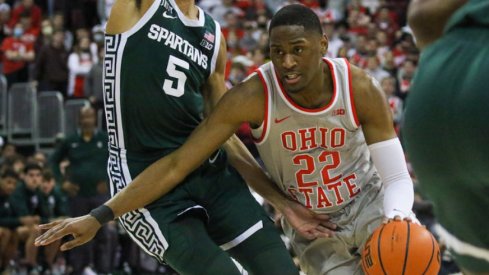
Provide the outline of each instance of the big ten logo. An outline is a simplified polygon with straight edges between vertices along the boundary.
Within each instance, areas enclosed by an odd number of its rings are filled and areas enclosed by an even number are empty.
[[[212,50],[213,46],[213,44],[204,39],[203,39],[200,44],[200,46],[201,46],[207,49],[208,50]]]
[[[339,109],[337,109],[332,112],[332,116],[345,115],[345,109],[341,108]]]

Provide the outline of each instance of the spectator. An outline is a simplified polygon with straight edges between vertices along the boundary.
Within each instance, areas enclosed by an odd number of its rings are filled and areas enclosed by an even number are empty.
[[[7,35],[11,33],[11,30],[8,25],[8,22],[10,18],[10,7],[9,5],[5,3],[1,3],[0,6],[0,44],[7,36]]]
[[[398,73],[397,78],[399,85],[399,91],[397,95],[403,100],[405,100],[408,95],[411,86],[411,82],[414,76],[414,74],[416,70],[416,64],[411,60],[405,60],[402,66],[399,70]]]
[[[3,171],[0,177],[0,274],[3,272],[15,254],[17,247],[17,239],[15,235],[15,228],[20,225],[19,219],[13,210],[10,203],[10,195],[14,192],[18,179],[18,175],[12,169],[8,169]]]
[[[20,20],[21,14],[27,14],[30,18],[33,29],[39,33],[42,17],[42,12],[39,6],[35,5],[34,0],[21,0],[20,4],[12,10],[11,18],[9,22],[9,27],[13,29]]]
[[[71,216],[78,216],[87,214],[91,209],[103,203],[108,199],[106,166],[108,155],[108,138],[107,134],[96,130],[96,115],[95,110],[91,107],[85,107],[80,110],[80,127],[78,131],[61,142],[51,157],[51,163],[52,169],[62,189],[69,196],[69,211]],[[114,238],[114,232],[106,225],[102,230],[97,233],[96,240],[79,247],[71,251],[68,258],[68,263],[72,266],[74,274],[81,274],[86,266],[93,265],[97,271],[104,273],[110,273],[112,254],[113,249],[109,241]],[[59,165],[64,159],[68,159],[70,163],[64,176],[61,174]]]
[[[233,4],[233,0],[224,0],[220,1],[217,1],[213,6],[209,8],[209,13],[214,19],[220,23],[223,29],[228,27],[228,22],[229,20],[225,17],[231,16],[235,18],[237,18],[244,15],[242,14],[244,14],[242,10],[237,7],[236,8]]]
[[[3,40],[1,49],[4,53],[3,72],[6,78],[9,88],[13,83],[27,82],[29,78],[27,63],[35,59],[34,47],[33,43],[27,43],[22,38],[24,31],[23,25],[19,23],[15,25],[12,36],[9,36]]]
[[[34,244],[34,240],[40,233],[36,226],[42,221],[43,224],[49,220],[42,216],[42,209],[38,189],[42,181],[42,167],[35,163],[29,163],[25,166],[23,180],[21,181],[12,195],[10,202],[14,211],[18,215],[21,226],[17,227],[16,231],[20,241],[24,243],[24,252],[25,258],[23,262],[29,272],[32,271],[39,270],[40,268],[37,261],[38,255],[38,248]],[[50,245],[44,249],[46,256],[51,251],[57,251],[60,244],[60,240]]]
[[[46,45],[49,45],[52,39],[53,32],[53,28],[52,21],[49,19],[44,19],[41,24],[41,31],[36,43],[36,48],[35,46],[36,51],[37,51]]]
[[[55,31],[60,31],[64,33],[64,42],[65,50],[69,52],[72,49],[73,45],[74,37],[72,32],[66,29],[65,24],[65,18],[63,14],[58,12],[53,15],[52,19],[53,29]]]
[[[107,20],[109,15],[110,15],[110,11],[115,1],[116,0],[97,0],[97,6],[98,16],[101,22],[101,26],[105,26]]]
[[[402,99],[395,95],[396,93],[396,79],[392,76],[389,75],[383,78],[382,78],[380,83],[388,101],[390,108],[392,112],[394,124],[396,131],[400,128],[398,127],[402,119],[403,109],[403,103]]]
[[[68,82],[68,91],[67,93],[68,97],[84,97],[84,85],[85,79],[92,66],[95,62],[95,57],[91,54],[90,44],[91,42],[89,38],[83,36],[79,41],[73,52],[69,55],[68,60],[69,77]]]
[[[92,66],[85,80],[84,89],[84,93],[96,110],[99,110],[103,108],[103,69],[104,51],[104,47],[99,47],[98,52],[98,62]]]
[[[374,55],[372,55],[367,58],[367,65],[365,71],[379,82],[385,78],[389,77],[390,75],[388,72],[382,69],[379,63],[379,59]]]
[[[38,91],[60,91],[65,97],[68,84],[68,54],[64,46],[64,32],[60,30],[56,30],[53,34],[50,43],[42,47],[38,55],[35,68],[35,78],[38,82]]]
[[[343,45],[344,43],[335,31],[335,26],[334,22],[330,21],[323,21],[322,25],[323,27],[323,31],[326,36],[328,39],[328,50],[327,57],[331,58],[335,58],[338,51]]]

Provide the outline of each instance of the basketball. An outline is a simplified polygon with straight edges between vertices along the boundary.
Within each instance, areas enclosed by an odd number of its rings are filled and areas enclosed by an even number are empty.
[[[419,275],[423,274],[430,275],[437,275],[441,264],[439,245],[433,236],[427,229],[420,225],[405,221],[392,221],[376,229],[367,241],[364,249],[362,253],[362,267],[366,275],[376,275],[380,274],[391,275]]]

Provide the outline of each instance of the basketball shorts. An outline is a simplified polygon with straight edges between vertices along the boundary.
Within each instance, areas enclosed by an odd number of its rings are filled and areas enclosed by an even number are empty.
[[[143,208],[125,214],[120,217],[119,222],[137,244],[147,253],[163,263],[164,259],[164,252],[168,249],[169,223],[186,214],[198,215],[207,221],[207,232],[214,242],[224,250],[228,250],[241,243],[264,226],[264,220],[268,223],[269,218],[263,209],[252,196],[246,184],[236,170],[227,164],[225,154],[221,154],[218,160],[203,165],[192,173],[181,183],[169,193]],[[144,161],[127,161],[124,151],[110,149],[108,171],[112,196],[131,182],[134,177],[151,164]]]
[[[298,235],[287,222],[284,218],[282,222],[285,233],[291,241],[291,245],[294,251],[299,258],[301,269],[305,274],[312,275],[326,274],[330,275],[359,274],[363,274],[361,267],[361,253],[364,245],[373,231],[382,223],[383,215],[383,193],[381,181],[377,176],[373,176],[369,182],[363,188],[362,192],[356,199],[340,210],[334,213],[328,214],[332,217],[331,221],[337,225],[338,229],[335,235],[329,238],[320,238],[310,241]]]

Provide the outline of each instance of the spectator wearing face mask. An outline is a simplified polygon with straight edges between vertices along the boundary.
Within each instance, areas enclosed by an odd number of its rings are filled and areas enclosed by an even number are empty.
[[[7,79],[8,87],[9,87],[14,83],[27,82],[29,78],[27,64],[35,59],[34,44],[26,41],[23,39],[24,31],[23,24],[17,23],[14,28],[11,36],[7,36],[2,42],[1,49],[4,53],[3,64],[3,73]]]
[[[30,17],[31,21],[32,27],[36,29],[38,33],[40,29],[42,17],[42,12],[39,6],[35,5],[34,0],[22,0],[19,5],[12,10],[11,18],[9,22],[9,27],[12,28],[19,22],[22,14],[26,14]]]

